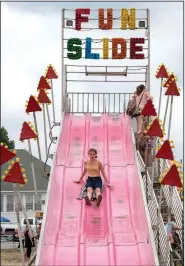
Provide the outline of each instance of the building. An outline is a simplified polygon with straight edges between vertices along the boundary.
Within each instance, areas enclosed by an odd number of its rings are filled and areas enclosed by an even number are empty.
[[[28,182],[21,188],[20,186],[20,192],[24,206],[26,210],[29,218],[35,216],[35,211],[42,211],[45,203],[45,199],[47,191],[48,181],[43,173],[44,167],[45,164],[38,159],[32,155],[35,172],[37,185],[38,197],[38,203],[36,203],[35,198],[33,178],[31,168],[31,159],[30,155],[28,151],[21,149],[17,149],[17,156],[20,160],[21,167],[25,169],[25,172],[27,176]],[[1,216],[8,218],[12,222],[16,221],[15,204],[14,194],[13,189],[12,183],[4,182],[1,178]],[[1,166],[1,175],[2,176],[4,171],[8,168],[9,164],[7,163]],[[50,171],[50,166],[46,164],[45,169],[48,174]],[[24,213],[20,212],[20,218],[23,218],[23,214]]]

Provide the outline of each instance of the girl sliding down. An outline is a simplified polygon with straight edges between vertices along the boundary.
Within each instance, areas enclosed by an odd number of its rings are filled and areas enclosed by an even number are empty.
[[[84,163],[84,170],[79,180],[73,182],[78,183],[80,183],[87,172],[88,177],[86,185],[87,185],[87,195],[85,198],[86,204],[89,206],[91,206],[91,201],[93,190],[97,191],[96,192],[97,206],[99,206],[102,200],[101,189],[102,191],[102,180],[100,175],[100,171],[101,172],[105,180],[107,187],[111,187],[110,186],[107,179],[103,166],[101,162],[97,160],[97,150],[92,148],[88,151],[89,158],[90,159],[85,162]]]

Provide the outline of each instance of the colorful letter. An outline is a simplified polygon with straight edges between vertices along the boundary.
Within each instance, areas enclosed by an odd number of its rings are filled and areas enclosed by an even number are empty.
[[[103,38],[103,59],[109,59],[109,39],[107,38]]]
[[[145,43],[145,39],[143,38],[131,38],[130,41],[130,59],[144,59],[145,57],[143,53],[141,54],[136,54],[136,52],[140,52],[143,51],[143,46],[138,46],[135,44],[143,44]]]
[[[67,43],[67,50],[71,52],[76,52],[76,54],[72,53],[67,53],[67,57],[70,59],[80,59],[82,56],[82,50],[81,46],[77,46],[78,45],[82,45],[82,41],[80,39],[76,38],[71,38],[73,39],[69,39]],[[76,46],[74,46],[75,44]]]
[[[121,59],[126,58],[127,46],[126,48],[127,44],[126,46],[126,40],[122,38],[113,38],[112,41],[112,59]],[[118,45],[121,45],[121,52],[118,52]]]
[[[122,30],[126,30],[128,25],[128,27],[129,29],[134,30],[136,29],[136,9],[132,8],[130,10],[130,16],[129,13],[128,9],[122,9],[121,12],[121,28]]]
[[[111,9],[107,9],[107,23],[104,22],[104,9],[99,9],[99,29],[106,30],[112,29],[113,20],[112,9],[110,8]]]
[[[86,16],[83,17],[80,15],[84,14],[89,15],[90,13],[90,9],[76,9],[76,13],[75,28],[77,30],[81,30],[81,23],[84,22],[88,22],[88,17]]]
[[[99,59],[100,55],[96,53],[91,53],[91,50],[92,38],[86,38],[86,45],[85,58],[88,59]]]

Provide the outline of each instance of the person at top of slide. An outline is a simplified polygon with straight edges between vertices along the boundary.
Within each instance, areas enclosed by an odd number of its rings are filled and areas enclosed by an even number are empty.
[[[150,94],[146,89],[144,85],[140,84],[142,85],[137,86],[136,90],[133,96],[136,100],[136,105],[140,110],[141,111],[142,111],[147,101],[150,99],[152,100],[152,98]],[[137,117],[136,115],[137,129],[137,133],[138,135],[141,134],[142,130],[143,119],[141,115],[139,113]]]
[[[92,195],[93,190],[97,191],[96,192],[97,206],[99,206],[102,200],[101,189],[102,191],[102,180],[100,175],[100,171],[103,176],[105,180],[107,187],[110,187],[110,184],[108,182],[107,177],[105,173],[104,168],[102,164],[98,159],[97,161],[97,150],[92,148],[88,151],[89,159],[90,160],[85,161],[84,164],[84,169],[79,180],[73,182],[76,183],[80,183],[87,172],[88,179],[87,177],[87,181],[86,183],[87,187],[87,195],[85,198],[86,203],[89,207],[91,205],[91,201]]]

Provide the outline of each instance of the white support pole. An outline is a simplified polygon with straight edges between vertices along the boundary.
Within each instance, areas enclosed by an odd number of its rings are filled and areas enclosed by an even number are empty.
[[[43,104],[43,113],[44,127],[44,131],[45,141],[45,145],[46,159],[48,155],[47,152],[48,154],[47,141],[47,136],[46,121],[46,117],[45,108],[45,104]]]
[[[65,73],[64,64],[64,32],[65,24],[64,26],[65,20],[64,18],[65,14],[65,9],[62,9],[61,20],[61,73],[62,73],[61,75],[62,81],[61,96],[62,100],[61,98],[61,102],[62,108],[61,106],[61,111],[63,114],[65,107],[65,105],[64,100],[65,102],[64,94],[65,90],[65,86],[64,71]]]
[[[53,82],[51,78],[51,90],[52,100],[52,104],[53,116],[53,120],[54,126],[56,123],[55,114],[55,110],[54,97],[53,86]]]
[[[153,199],[154,195],[153,185],[154,181],[155,167],[155,157],[156,147],[157,141],[157,137],[154,137],[154,141],[153,156],[152,170],[151,185],[151,199]]]
[[[148,71],[147,69],[148,75],[148,79],[147,77],[148,85],[147,83],[148,87],[148,91],[150,91],[151,88],[150,87],[151,83],[150,85],[150,66],[151,68],[150,63],[150,28],[151,30],[150,25],[150,12],[148,8],[147,11],[147,19],[148,35]]]
[[[171,127],[172,116],[173,104],[173,97],[175,96],[171,96],[171,103],[170,108],[169,121],[168,132],[168,136],[167,134],[168,137],[168,141],[170,139]]]
[[[20,193],[18,189],[18,187],[16,192],[20,202],[21,203],[22,211],[24,215],[26,222],[28,226],[29,232],[31,237],[32,239],[34,237],[30,224],[28,218],[26,211],[24,207]],[[36,242],[35,240],[35,247],[37,247]],[[31,241],[33,245],[33,242],[31,238],[31,240]]]
[[[171,212],[172,206],[173,192],[173,186],[169,186],[169,198],[168,213],[168,224],[171,220]]]
[[[15,201],[15,208],[17,221],[18,229],[18,233],[20,246],[21,258],[22,266],[25,266],[24,251],[22,238],[21,225],[19,213],[19,206],[17,194],[16,192],[17,188],[17,184],[12,184],[13,186]]]
[[[170,98],[170,96],[167,96],[166,106],[165,111],[163,123],[163,128],[165,128],[166,120],[168,111],[168,107]]]
[[[160,119],[161,105],[162,95],[162,91],[163,87],[162,86],[163,82],[163,78],[161,78],[160,91],[159,101],[158,112],[158,118]]]
[[[28,146],[31,159],[31,167],[33,179],[35,194],[36,201],[38,204],[38,198],[37,187],[36,178],[34,164],[33,163],[32,152],[30,139],[28,139]]]
[[[157,230],[159,230],[159,224],[161,211],[162,199],[163,192],[162,185],[162,183],[160,189],[159,202],[159,206],[157,218]]]
[[[171,210],[172,206],[173,192],[173,186],[169,186],[169,198],[168,213],[168,221],[167,232],[166,247],[166,251],[168,250],[169,242],[170,231],[169,228],[169,224],[171,221]],[[166,257],[167,259],[167,256]],[[166,264],[167,266],[167,263]]]
[[[50,115],[49,111],[48,104],[46,104],[46,109],[48,121],[50,131],[49,135],[51,140],[53,137],[51,124]]]
[[[33,114],[33,115],[35,127],[37,134],[38,134],[37,139],[38,153],[40,161],[42,161],[41,154],[40,145],[39,134],[37,124],[36,115],[34,111]]]

